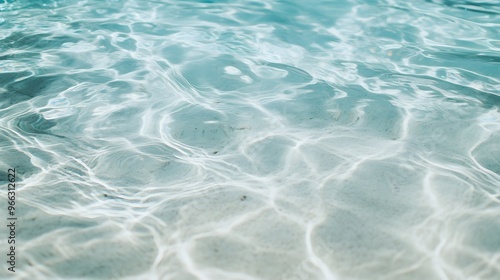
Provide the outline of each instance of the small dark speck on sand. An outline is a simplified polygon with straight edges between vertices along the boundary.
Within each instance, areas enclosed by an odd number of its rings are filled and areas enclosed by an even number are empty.
[[[213,154],[217,154],[218,152],[219,151],[214,151]]]
[[[244,196],[241,196],[240,200],[243,201],[247,199],[247,196],[243,195]]]

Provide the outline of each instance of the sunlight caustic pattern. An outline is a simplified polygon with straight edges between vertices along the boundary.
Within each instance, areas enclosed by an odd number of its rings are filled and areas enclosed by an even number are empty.
[[[0,2],[0,173],[15,166],[20,178],[18,194],[19,234],[18,279],[283,279],[498,279],[500,272],[500,218],[500,8],[495,1],[357,1],[173,1],[21,0]]]

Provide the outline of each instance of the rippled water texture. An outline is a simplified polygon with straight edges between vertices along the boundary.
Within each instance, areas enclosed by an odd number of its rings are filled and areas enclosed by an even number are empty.
[[[2,181],[2,222],[6,211],[6,170],[15,166],[18,176],[17,207],[17,273],[7,272],[4,251],[8,247],[5,227],[1,230],[2,268],[0,278],[37,279],[260,279],[281,280],[314,279],[454,279],[500,279],[500,5],[497,0],[259,1],[210,1],[70,0],[52,1],[4,0],[0,5],[0,170]]]

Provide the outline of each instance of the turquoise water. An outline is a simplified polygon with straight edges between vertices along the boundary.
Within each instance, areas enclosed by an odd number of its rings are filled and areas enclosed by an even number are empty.
[[[7,214],[7,169],[17,168],[17,272],[8,272],[4,258],[0,279],[246,279],[298,280],[309,279],[500,279],[500,4],[497,0],[259,1],[189,1],[11,0],[0,2],[0,156],[2,220]],[[2,256],[8,247],[5,225],[0,234]]]

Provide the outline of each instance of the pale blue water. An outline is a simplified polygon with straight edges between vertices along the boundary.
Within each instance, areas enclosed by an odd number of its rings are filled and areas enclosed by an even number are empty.
[[[11,0],[0,2],[0,157],[2,221],[7,217],[7,169],[17,168],[17,273],[6,271],[7,231],[1,226],[2,279],[371,279],[500,279],[500,4],[499,0],[257,1]]]

